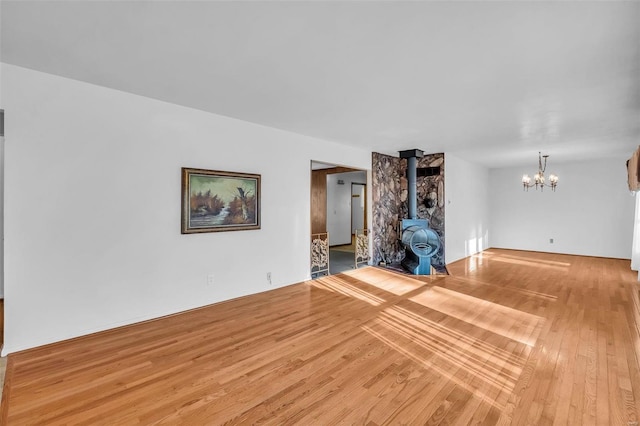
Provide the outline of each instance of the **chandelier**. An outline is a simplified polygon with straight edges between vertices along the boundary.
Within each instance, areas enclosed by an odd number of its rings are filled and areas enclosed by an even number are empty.
[[[538,187],[542,192],[544,186],[551,187],[554,192],[557,186],[558,178],[556,175],[552,174],[549,175],[549,181],[550,182],[546,183],[544,173],[546,169],[547,159],[549,155],[542,156],[539,151],[539,167],[538,171],[533,178],[534,181],[526,174],[522,176],[523,189],[528,190],[528,188],[535,186],[537,191]],[[542,160],[544,157],[544,165]]]

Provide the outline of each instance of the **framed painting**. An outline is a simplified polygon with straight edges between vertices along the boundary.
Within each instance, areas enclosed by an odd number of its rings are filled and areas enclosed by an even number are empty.
[[[188,168],[182,168],[182,234],[227,231],[260,229],[260,192],[261,176],[257,174],[240,173],[208,170]]]

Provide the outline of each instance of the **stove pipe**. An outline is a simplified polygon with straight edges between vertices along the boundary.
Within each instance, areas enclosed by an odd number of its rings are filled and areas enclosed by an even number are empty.
[[[399,151],[400,158],[407,158],[407,169],[408,191],[408,215],[409,219],[417,219],[417,190],[416,186],[417,176],[417,158],[423,158],[423,151],[416,149]]]

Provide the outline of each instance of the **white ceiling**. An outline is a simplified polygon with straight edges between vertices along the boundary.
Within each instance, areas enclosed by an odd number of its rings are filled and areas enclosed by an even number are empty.
[[[640,143],[640,2],[524,2],[445,2],[393,1],[257,2],[169,1],[43,2],[1,1],[1,61],[252,122],[390,154],[415,147],[428,152],[452,152],[491,167],[524,164],[535,166],[539,149],[551,155],[550,162],[589,159],[597,156],[628,157]]]

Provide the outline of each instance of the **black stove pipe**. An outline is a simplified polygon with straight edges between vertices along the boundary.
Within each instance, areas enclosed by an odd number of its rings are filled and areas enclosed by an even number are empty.
[[[417,158],[423,157],[423,151],[416,149],[400,151],[400,158],[407,158],[407,169],[408,191],[408,219],[417,219]]]

